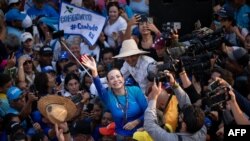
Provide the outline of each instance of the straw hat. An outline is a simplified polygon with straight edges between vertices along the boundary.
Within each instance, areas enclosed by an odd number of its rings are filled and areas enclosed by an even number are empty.
[[[69,99],[61,96],[51,95],[47,95],[49,96],[42,97],[38,102],[38,108],[42,115],[47,118],[53,123],[59,123],[63,122],[68,121],[73,118],[77,110],[75,104]]]
[[[129,40],[124,40],[122,44],[122,46],[120,50],[119,54],[111,58],[122,58],[134,55],[141,54],[145,54],[150,52],[139,50],[137,45],[134,39],[127,39]]]

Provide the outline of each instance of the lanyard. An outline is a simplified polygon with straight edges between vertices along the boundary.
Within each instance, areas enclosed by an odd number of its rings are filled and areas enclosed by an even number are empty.
[[[123,113],[123,123],[124,125],[127,121],[127,117],[128,103],[128,95],[126,87],[125,90],[125,98],[126,102],[125,100],[126,105],[122,105],[117,96],[118,95],[115,95],[116,94],[112,91],[114,95],[118,104],[119,109],[121,109]]]

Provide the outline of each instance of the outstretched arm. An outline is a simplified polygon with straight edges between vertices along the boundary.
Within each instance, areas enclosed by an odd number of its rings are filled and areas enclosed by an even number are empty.
[[[87,67],[92,71],[92,75],[94,78],[98,76],[98,75],[95,59],[92,57],[90,57],[86,55],[84,55],[80,58],[82,59],[81,63]]]

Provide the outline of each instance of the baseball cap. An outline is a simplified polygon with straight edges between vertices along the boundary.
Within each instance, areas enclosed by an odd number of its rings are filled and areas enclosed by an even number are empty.
[[[22,21],[26,18],[27,14],[21,13],[18,9],[14,8],[10,9],[5,15],[5,20],[10,22],[14,20]]]
[[[115,123],[113,122],[111,123],[105,127],[103,127],[99,128],[99,131],[101,135],[112,136],[116,135],[115,134]]]
[[[61,61],[64,60],[68,60],[69,58],[68,52],[66,51],[61,51],[58,58],[60,62]]]
[[[249,60],[249,56],[247,50],[242,47],[235,46],[231,47],[233,48],[233,51],[232,52],[228,52],[228,56],[230,59],[235,61],[239,64],[245,66],[247,65]]]
[[[8,0],[8,5],[10,5],[10,4],[19,2],[19,0]]]
[[[23,93],[23,91],[17,87],[13,86],[9,88],[7,92],[7,97],[9,101],[15,100],[19,98]]]
[[[32,33],[26,32],[23,33],[23,35],[22,33],[20,38],[22,42],[24,42],[28,39],[32,39],[33,41],[33,38],[31,34]]]
[[[233,46],[232,49],[232,51],[227,53],[229,58],[232,60],[236,61],[246,54],[247,54],[247,53],[246,49],[242,48],[243,47]]]
[[[234,15],[233,11],[228,8],[224,7],[222,7],[218,12],[217,14],[222,18],[227,18],[231,17],[231,19]]]
[[[46,67],[42,67],[41,70],[42,72],[47,73],[51,73],[51,72],[55,73],[55,71],[52,66],[44,66]]]
[[[43,46],[40,50],[40,55],[53,55],[53,51],[51,47],[49,46]]]
[[[7,133],[9,134],[13,134],[17,132],[18,130],[22,130],[23,132],[24,129],[18,122],[12,121],[8,124],[7,129]]]

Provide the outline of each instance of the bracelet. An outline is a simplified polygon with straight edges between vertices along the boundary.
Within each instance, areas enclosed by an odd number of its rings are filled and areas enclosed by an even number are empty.
[[[63,134],[69,134],[70,132],[68,129],[65,133],[64,131]]]
[[[183,71],[178,74],[181,75],[182,75],[186,73],[186,71]]]
[[[175,89],[179,87],[179,84],[177,82],[176,84],[176,80],[172,86],[173,89]]]

